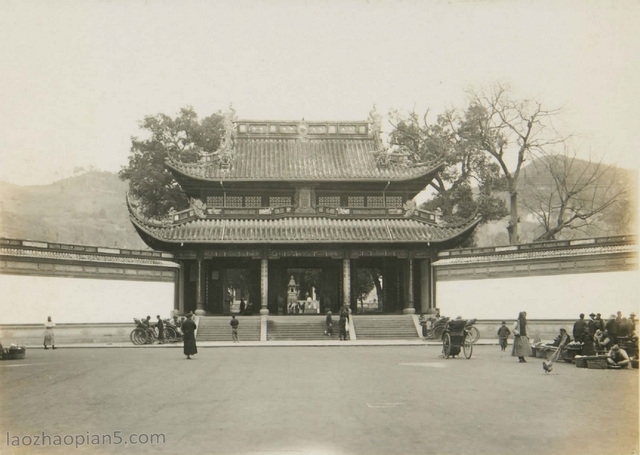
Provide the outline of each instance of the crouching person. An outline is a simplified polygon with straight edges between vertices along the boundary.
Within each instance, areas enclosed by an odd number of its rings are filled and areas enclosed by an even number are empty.
[[[622,349],[616,344],[611,349],[608,354],[607,361],[610,368],[630,368],[630,360],[628,355],[626,351]]]

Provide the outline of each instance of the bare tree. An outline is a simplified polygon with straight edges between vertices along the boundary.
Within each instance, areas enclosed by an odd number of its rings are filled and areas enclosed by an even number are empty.
[[[563,154],[542,156],[530,165],[531,175],[525,176],[528,191],[524,203],[538,222],[545,232],[534,240],[552,240],[565,229],[584,231],[596,221],[598,215],[623,198],[628,191],[618,178],[616,166],[577,159],[576,154],[565,149]]]
[[[519,216],[518,207],[518,183],[524,162],[537,154],[545,153],[555,145],[564,142],[567,138],[560,137],[553,127],[552,120],[560,110],[543,110],[541,103],[535,100],[514,100],[509,97],[508,89],[497,83],[491,91],[469,91],[470,104],[466,112],[460,132],[464,140],[491,156],[498,164],[504,177],[509,195],[509,222],[507,227],[510,245],[519,242],[518,230]]]

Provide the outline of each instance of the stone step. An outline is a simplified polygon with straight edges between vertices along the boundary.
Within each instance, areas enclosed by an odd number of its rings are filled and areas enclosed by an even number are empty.
[[[222,341],[232,341],[230,322],[230,317],[200,317],[197,338],[201,341],[211,341],[215,342]],[[237,318],[239,322],[238,332],[240,341],[260,341],[261,321],[259,316],[253,317],[251,316],[243,317],[242,316]]]

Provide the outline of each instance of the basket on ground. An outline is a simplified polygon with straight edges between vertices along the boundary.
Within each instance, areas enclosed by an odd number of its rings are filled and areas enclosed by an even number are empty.
[[[24,346],[11,346],[8,350],[8,359],[11,360],[24,359],[26,354],[26,347]]]
[[[587,357],[585,356],[575,356],[574,359],[575,363],[578,368],[587,368]]]
[[[587,368],[590,369],[607,369],[607,357],[605,356],[589,356],[591,357],[587,357]]]

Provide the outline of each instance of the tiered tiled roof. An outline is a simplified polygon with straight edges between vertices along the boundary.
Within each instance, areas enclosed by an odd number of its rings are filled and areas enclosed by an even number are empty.
[[[301,243],[357,243],[390,242],[396,243],[429,242],[439,243],[454,239],[464,233],[473,229],[480,220],[477,219],[463,225],[453,226],[434,226],[410,219],[333,219],[317,217],[296,217],[266,220],[220,219],[202,219],[180,224],[151,224],[136,217],[132,212],[132,222],[138,231],[159,241],[169,243],[204,243],[215,244],[232,242],[238,244]]]
[[[324,132],[302,136],[296,133],[297,129],[288,122],[265,123],[264,129],[251,130],[252,126],[263,124],[254,122],[239,122],[237,128],[244,128],[245,133],[239,133],[234,137],[233,148],[228,155],[228,167],[220,164],[221,154],[206,155],[199,163],[183,163],[170,157],[167,162],[168,167],[175,173],[194,179],[209,181],[397,181],[410,180],[433,174],[442,166],[443,162],[420,163],[414,158],[382,151],[377,137],[369,132],[367,123],[353,122],[352,128],[342,130],[339,123],[335,125],[335,133],[329,134],[332,123],[318,123],[310,125],[311,131],[320,131],[321,126]],[[286,126],[292,133],[281,133],[282,129]],[[268,133],[273,126],[275,133]]]

